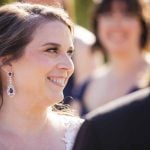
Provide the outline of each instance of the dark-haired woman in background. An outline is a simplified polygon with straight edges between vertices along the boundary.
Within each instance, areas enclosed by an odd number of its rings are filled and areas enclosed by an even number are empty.
[[[140,1],[136,0],[103,0],[96,4],[94,13],[93,24],[93,28],[97,39],[95,45],[94,43],[93,48],[100,49],[102,50],[108,60],[106,67],[101,75],[95,78],[89,85],[84,96],[84,103],[88,110],[90,111],[117,98],[118,98],[127,94],[138,90],[147,86],[148,82],[143,82],[142,78],[143,79],[146,75],[150,77],[150,64],[146,60],[143,54],[149,41],[147,24],[143,14],[143,5],[145,4]]]

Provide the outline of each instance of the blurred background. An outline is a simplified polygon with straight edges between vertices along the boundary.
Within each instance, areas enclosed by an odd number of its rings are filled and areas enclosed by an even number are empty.
[[[67,0],[70,2],[67,4],[71,6],[67,7],[70,9],[68,10],[70,13],[73,19],[76,23],[85,27],[89,29],[90,28],[89,25],[89,17],[90,13],[93,3],[93,1],[91,0]],[[0,5],[8,3],[18,1],[16,0],[0,0]]]
[[[75,22],[79,25],[80,25],[86,28],[91,30],[90,26],[90,22],[91,14],[94,3],[101,0],[65,0],[67,5],[70,5],[68,6],[67,7],[68,11],[74,21]],[[8,3],[18,1],[16,0],[0,0],[0,5],[2,5]],[[145,1],[150,7],[150,0],[142,0]],[[150,19],[150,8],[149,10],[149,14],[148,12],[147,17],[149,17]],[[43,0],[48,3],[49,0]],[[61,1],[59,0],[52,0],[55,1]],[[37,0],[37,2],[39,1],[43,1],[41,0]]]

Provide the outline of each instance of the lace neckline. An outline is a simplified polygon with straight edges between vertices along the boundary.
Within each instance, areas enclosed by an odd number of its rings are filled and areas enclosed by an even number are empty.
[[[76,136],[80,126],[83,121],[84,120],[79,119],[81,118],[73,117],[67,117],[67,116],[62,119],[64,119],[65,133],[64,138],[63,136],[62,140],[65,144],[65,150],[71,150],[73,146]]]

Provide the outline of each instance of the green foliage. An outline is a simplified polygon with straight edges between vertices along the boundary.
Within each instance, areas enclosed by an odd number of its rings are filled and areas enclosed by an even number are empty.
[[[0,5],[1,5],[8,3],[16,1],[14,0],[0,0]]]
[[[87,28],[91,27],[90,26],[89,22],[91,15],[92,14],[90,14],[93,3],[92,0],[73,0],[75,4],[75,16],[76,20],[74,21],[78,22],[76,23]],[[0,5],[16,1],[18,0],[0,0]]]
[[[77,24],[81,25],[87,28],[91,27],[90,26],[89,21],[91,16],[90,12],[91,14],[91,9],[93,5],[93,4],[92,0],[75,0],[75,6],[76,20]]]

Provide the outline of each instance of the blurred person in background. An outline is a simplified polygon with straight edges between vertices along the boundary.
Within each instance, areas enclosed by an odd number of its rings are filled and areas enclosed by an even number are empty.
[[[143,14],[143,8],[146,3],[143,3],[139,0],[101,0],[96,3],[93,15],[93,28],[96,38],[96,40],[92,47],[94,48],[102,50],[105,55],[108,61],[105,67],[101,72],[99,76],[95,77],[95,78],[89,85],[85,93],[83,101],[88,111],[90,111],[115,99],[143,88],[147,87],[148,83],[148,79],[144,81],[145,77],[150,78],[150,64],[145,58],[143,54],[147,49],[148,42],[149,39],[147,23]]]

